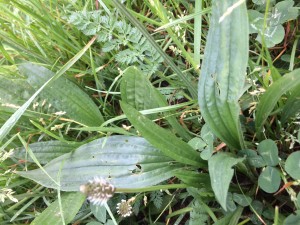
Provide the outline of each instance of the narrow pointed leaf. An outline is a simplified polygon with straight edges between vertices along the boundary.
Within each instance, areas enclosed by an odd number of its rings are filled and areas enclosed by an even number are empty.
[[[125,103],[121,102],[121,107],[128,119],[143,136],[146,139],[154,146],[159,149],[167,156],[181,163],[186,164],[192,165],[200,167],[206,167],[205,161],[201,159],[198,153],[189,145],[180,139],[170,132],[160,127],[140,113],[135,109],[129,105]]]
[[[300,69],[297,69],[285,75],[284,76],[272,84],[267,90],[261,98],[257,106],[256,113],[255,123],[256,131],[259,136],[261,136],[263,126],[278,101],[283,94],[294,89],[295,88],[300,88],[300,79],[299,72],[300,74]]]
[[[139,111],[147,109],[151,109],[168,106],[166,99],[158,90],[153,87],[151,83],[148,79],[148,77],[135,67],[128,67],[124,72],[123,77],[121,83],[121,93],[122,101],[132,106]],[[166,112],[162,115],[164,115],[169,123],[180,136],[186,140],[189,140],[191,137],[179,123],[174,116],[170,115],[174,112]],[[146,116],[151,119],[155,119],[156,115],[154,114]]]
[[[231,147],[239,149],[244,147],[243,138],[239,118],[240,106],[239,108],[238,100],[242,92],[245,80],[246,69],[248,58],[249,39],[248,30],[248,20],[246,6],[246,2],[236,5],[239,0],[225,0],[221,1],[215,0],[213,2],[210,29],[208,34],[203,63],[201,70],[201,76],[199,82],[198,97],[201,113],[213,132],[223,141]]]
[[[45,88],[41,93],[41,98],[52,104],[58,111],[62,111],[66,112],[65,116],[83,124],[93,126],[102,124],[104,120],[100,112],[95,104],[89,96],[75,84],[66,78],[62,76],[60,77]],[[31,63],[24,63],[19,66],[20,73],[27,77],[27,82],[35,89],[37,89],[49,79],[54,76],[53,72],[41,66],[36,65]]]
[[[32,170],[27,172],[19,171],[17,174],[33,180],[46,187],[53,188],[58,188],[63,191],[79,191],[79,186],[94,178],[96,176],[106,178],[114,185],[118,188],[141,188],[157,184],[173,176],[174,172],[184,166],[177,163],[173,163],[171,158],[167,157],[147,142],[144,138],[119,135],[98,139],[82,146],[70,153],[65,154],[49,162],[44,168],[47,173],[60,184],[59,188],[51,179],[49,179],[41,169]]]

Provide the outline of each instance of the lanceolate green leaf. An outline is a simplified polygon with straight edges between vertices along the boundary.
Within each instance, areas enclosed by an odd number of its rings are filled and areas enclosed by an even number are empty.
[[[59,188],[52,180],[49,179],[41,169],[32,170],[27,172],[19,171],[18,174],[24,177],[31,179],[44,186],[51,188],[58,188],[63,191],[78,191],[81,184],[85,184],[87,181],[92,179],[96,176],[105,178],[109,178],[110,182],[118,188],[139,188],[146,187],[157,184],[173,176],[175,171],[183,167],[183,165],[175,162],[170,158],[166,156],[147,142],[144,138],[127,136],[122,135],[102,138],[93,141],[80,147],[74,151],[63,155],[51,161],[43,169],[55,180],[60,184]]]
[[[37,142],[29,145],[29,147],[39,162],[41,164],[45,164],[58,157],[66,153],[68,153],[77,148],[80,144],[78,143],[66,143],[59,141],[48,141],[46,142]],[[19,159],[25,159],[30,162],[34,162],[29,156],[25,148],[19,148],[14,150],[14,154],[13,156]]]
[[[58,78],[68,70],[74,63],[78,61],[78,60],[87,50],[93,43],[95,40],[95,36],[88,44],[71,59],[52,77],[43,84],[26,102],[9,118],[1,128],[0,131],[0,143],[10,131],[20,118],[26,110],[34,100],[47,85],[52,82]]]
[[[210,158],[208,162],[208,165],[211,182],[212,187],[215,194],[216,198],[222,207],[226,210],[226,204],[228,191],[230,183],[234,173],[234,171],[232,167],[238,163],[243,161],[245,159],[241,158],[236,158],[226,153],[218,153]]]
[[[129,105],[125,103],[121,102],[121,107],[128,119],[143,136],[146,139],[154,146],[159,149],[167,156],[181,163],[192,165],[199,167],[206,167],[206,163],[202,160],[197,152],[189,145],[180,139],[170,132],[160,127],[140,113],[135,109]]]
[[[132,106],[139,111],[147,109],[151,109],[168,106],[166,99],[158,90],[153,87],[151,83],[148,79],[147,76],[135,67],[128,67],[124,72],[123,77],[121,83],[121,93],[122,101]],[[192,139],[191,137],[179,123],[174,116],[170,116],[171,112],[165,112],[164,115],[169,123],[180,136],[186,140]],[[155,119],[157,115],[148,115],[147,117],[151,119]]]
[[[239,149],[244,147],[244,143],[239,118],[240,108],[238,102],[240,96],[244,85],[246,69],[248,58],[248,48],[249,42],[247,11],[245,2],[234,0],[225,0],[221,1],[215,0],[213,2],[210,29],[208,34],[199,84],[199,93],[198,97],[201,113],[213,132],[223,141],[230,146]]]
[[[256,131],[259,136],[261,136],[263,126],[278,101],[283,94],[294,89],[295,88],[300,88],[300,79],[299,72],[300,74],[300,69],[297,69],[285,75],[284,76],[272,84],[267,90],[261,98],[257,106],[256,113],[255,121]]]
[[[46,209],[34,219],[30,225],[58,225],[69,224],[74,218],[81,207],[86,198],[87,197],[80,192],[76,192],[74,193],[64,193],[61,198],[62,199],[57,199],[57,200],[50,204],[50,206]],[[59,200],[61,200],[61,208],[60,208],[59,204]]]
[[[121,93],[122,101],[132,106],[139,111],[146,109],[158,108],[160,105],[158,101],[156,101],[156,89],[153,88],[150,82],[147,78],[147,76],[140,71],[134,67],[128,67],[124,72],[120,87]],[[149,118],[153,119],[153,115]]]
[[[87,94],[71,81],[64,77],[60,77],[45,88],[41,93],[41,98],[45,99],[49,103],[50,103],[59,111],[64,111],[67,113],[64,115],[70,118],[85,125],[93,126],[102,124],[104,120],[100,112],[95,104]],[[53,72],[41,66],[36,65],[31,63],[24,63],[19,66],[20,73],[27,77],[27,82],[36,90],[49,79],[54,76]]]

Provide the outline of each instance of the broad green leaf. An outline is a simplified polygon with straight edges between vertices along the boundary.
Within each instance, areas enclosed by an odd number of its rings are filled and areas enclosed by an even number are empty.
[[[281,78],[273,83],[267,90],[261,98],[257,106],[256,111],[256,116],[255,121],[256,131],[259,137],[263,136],[262,135],[262,132],[263,126],[278,101],[283,94],[297,87],[300,87],[300,79],[299,72],[300,74],[300,69],[296,69],[296,70],[286,74]]]
[[[78,61],[78,60],[89,48],[93,43],[95,39],[94,37],[85,47],[81,50],[71,59],[51,78],[44,83],[24,104],[9,118],[1,128],[0,131],[0,143],[15,125],[26,110],[34,100],[46,86],[50,83],[50,84],[57,79],[63,75],[70,67],[74,65],[74,63]]]
[[[189,145],[183,141],[167,130],[164,129],[154,123],[128,104],[121,102],[121,107],[125,114],[129,120],[142,135],[146,139],[155,147],[162,151],[164,155],[168,156],[178,162],[204,168],[202,167],[206,167],[206,163],[202,160],[197,152]]]
[[[59,199],[53,202],[53,203],[34,219],[30,225],[58,225],[69,224],[74,218],[81,207],[86,198],[86,196],[79,192],[74,192],[76,193],[64,193],[61,198],[62,214],[61,213],[59,203]],[[62,216],[64,219],[64,221],[62,221]]]
[[[134,107],[138,111],[142,110],[151,109],[168,106],[166,99],[158,90],[153,87],[151,83],[148,79],[146,75],[141,72],[141,71],[134,67],[128,67],[124,72],[123,77],[121,83],[121,93],[122,101]],[[167,112],[163,113],[166,119],[178,134],[186,140],[189,140],[191,137],[179,123],[176,119],[177,118],[171,115],[175,112]],[[157,118],[156,114],[147,116],[148,118],[153,119]]]
[[[284,221],[283,225],[300,225],[300,211],[298,211],[296,215],[292,214],[287,217]]]
[[[269,139],[267,139],[259,143],[258,148],[257,150],[264,160],[268,166],[274,166],[278,165],[279,161],[278,153],[278,149],[276,144],[273,140]]]
[[[273,193],[277,191],[280,185],[281,179],[279,171],[275,168],[270,166],[267,166],[261,173],[258,179],[258,183],[261,189],[268,193]]]
[[[235,158],[229,154],[225,153],[219,153],[217,154],[212,156],[208,161],[208,166],[211,182],[212,187],[215,194],[216,198],[220,204],[224,209],[225,210],[227,210],[226,205],[229,186],[234,173],[234,169],[232,167],[238,163],[243,161],[245,159],[241,158]]]
[[[175,171],[174,175],[178,178],[184,183],[190,186],[199,188],[204,187],[207,189],[211,189],[210,184],[211,186],[211,183],[209,175],[205,173],[201,173],[194,171],[185,170]]]
[[[71,81],[64,77],[59,77],[58,79],[46,87],[41,93],[41,98],[45,99],[47,102],[52,104],[58,111],[62,111],[66,112],[65,116],[85,125],[93,126],[102,124],[104,120],[99,110],[95,104],[92,100],[87,94]],[[41,66],[36,65],[31,63],[24,63],[19,66],[20,73],[27,77],[27,82],[36,90],[49,79],[54,76],[53,72]]]
[[[105,223],[106,221],[106,215],[107,215],[105,206],[99,205],[90,204],[91,211],[98,221],[103,222],[101,223]]]
[[[28,85],[28,84],[25,79],[8,77],[6,76],[0,76],[0,93],[1,99],[0,97],[0,102],[4,104],[13,104],[17,106],[21,105],[34,93],[34,89]]]
[[[47,173],[60,184],[59,188],[52,180],[49,179],[41,169],[32,170],[27,172],[23,171],[15,172],[22,176],[33,180],[46,187],[53,188],[58,188],[63,191],[78,191],[80,185],[84,184],[96,176],[105,178],[109,178],[110,182],[118,188],[141,188],[157,184],[173,176],[174,172],[184,166],[179,164],[173,163],[171,158],[167,157],[161,152],[149,144],[144,138],[120,135],[102,138],[93,141],[87,144],[82,145],[77,149],[69,153],[63,155],[49,162],[44,168]]]
[[[266,166],[266,162],[264,160],[262,156],[258,155],[256,151],[249,149],[243,149],[238,152],[238,156],[246,156],[246,159],[248,163],[252,166],[257,167],[255,168],[260,168]]]
[[[245,81],[245,77],[248,58],[249,41],[248,22],[246,6],[245,2],[240,3],[230,12],[230,8],[239,1],[235,0],[225,0],[223,1],[213,0],[212,13],[206,45],[199,83],[198,94],[198,99],[202,116],[213,132],[218,137],[229,146],[238,149],[244,148],[244,142],[239,117],[240,108],[238,100],[242,93]]]
[[[287,122],[287,121],[290,117],[295,116],[299,111],[300,113],[300,88],[298,87],[297,87],[292,90],[291,89],[291,93],[286,102],[283,109],[282,108],[281,122],[283,123]]]
[[[293,179],[298,180],[300,179],[300,151],[296,151],[298,152],[292,152],[294,153],[290,154],[285,163],[285,169],[286,171]]]
[[[44,142],[37,142],[29,145],[30,148],[40,164],[45,164],[58,157],[66,153],[68,153],[77,148],[80,144],[78,143],[66,143],[58,141],[48,141]],[[25,159],[30,162],[34,162],[31,158],[26,155],[29,153],[27,153],[25,148],[17,148],[16,150],[15,148],[13,156],[19,159]]]

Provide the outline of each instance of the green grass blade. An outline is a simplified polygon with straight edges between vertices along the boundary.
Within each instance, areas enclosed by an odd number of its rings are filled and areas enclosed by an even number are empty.
[[[55,80],[65,73],[72,66],[77,62],[80,58],[89,48],[93,43],[95,41],[96,37],[95,37],[91,39],[91,40],[86,46],[71,59],[50,79],[41,86],[24,104],[10,117],[0,129],[0,143],[10,131],[20,118],[33,101],[47,85]]]
[[[244,148],[243,136],[239,119],[240,108],[238,102],[240,96],[244,86],[246,69],[248,58],[249,40],[247,11],[245,2],[236,6],[231,12],[230,9],[238,2],[235,0],[218,1],[213,1],[211,22],[206,45],[199,83],[199,94],[198,99],[201,113],[213,132],[223,141],[229,146],[238,149]]]
[[[203,168],[207,168],[206,162],[200,158],[200,154],[199,154],[189,145],[180,139],[170,132],[164,129],[157,125],[139,112],[131,106],[121,101],[121,107],[128,119],[143,136],[145,138],[154,146],[159,149],[167,156],[177,161],[178,162],[199,167]]]
[[[194,22],[194,60],[199,67],[200,67],[200,56],[201,44],[202,26],[202,15],[199,15],[195,17]],[[202,12],[202,0],[198,0],[200,1],[195,1],[195,14],[199,14],[199,12]]]
[[[257,106],[255,119],[255,123],[256,131],[259,137],[261,137],[262,133],[263,126],[265,123],[268,117],[274,108],[276,104],[282,95],[287,92],[290,91],[295,88],[300,88],[300,79],[299,72],[300,74],[300,69],[297,69],[285,75],[284,76],[272,84],[267,90],[261,98]]]

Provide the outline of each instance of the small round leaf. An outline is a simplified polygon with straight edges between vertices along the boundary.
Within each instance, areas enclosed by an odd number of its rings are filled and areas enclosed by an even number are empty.
[[[281,180],[280,175],[280,174],[276,168],[267,166],[262,172],[259,177],[258,182],[258,183],[262,190],[263,190],[268,193],[273,193],[277,191],[280,185]]]
[[[263,141],[258,145],[258,151],[260,155],[261,155],[268,166],[275,166],[279,163],[278,154],[278,149],[275,142],[272,140],[268,139]]]
[[[286,161],[285,165],[285,169],[288,174],[294,179],[296,180],[300,179],[300,151],[296,151],[298,152],[292,152],[294,153],[290,154]]]

